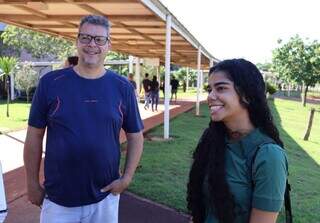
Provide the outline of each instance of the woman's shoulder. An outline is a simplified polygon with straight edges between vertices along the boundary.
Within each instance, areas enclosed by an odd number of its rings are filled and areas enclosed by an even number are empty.
[[[288,163],[286,153],[284,149],[278,145],[273,143],[266,143],[268,144],[261,145],[259,150],[257,152],[256,159],[255,157],[254,165],[253,169],[256,170],[261,169],[259,170],[263,170],[266,172],[278,170],[282,169],[287,170],[284,172],[287,172],[288,167]]]
[[[259,150],[257,154],[257,157],[259,154],[259,156],[267,158],[280,159],[286,158],[286,153],[284,149],[280,146],[278,144],[272,143],[267,143],[262,145],[261,145]]]

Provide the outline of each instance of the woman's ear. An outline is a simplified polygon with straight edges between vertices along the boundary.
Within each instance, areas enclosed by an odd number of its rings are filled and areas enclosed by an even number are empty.
[[[250,102],[247,98],[243,96],[241,99],[242,101],[245,105],[249,105],[250,103]]]

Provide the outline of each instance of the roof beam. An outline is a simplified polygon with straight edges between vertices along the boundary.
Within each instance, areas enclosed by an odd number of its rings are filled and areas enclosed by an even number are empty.
[[[130,33],[114,32],[111,31],[111,37],[116,37],[114,36],[121,37],[125,37],[123,36],[132,37],[142,37],[139,35],[134,33]],[[74,34],[74,35],[78,33],[78,32],[77,28],[76,30],[65,31],[63,30],[59,31],[63,34],[63,33],[70,34]],[[159,37],[158,36],[162,37],[163,35],[164,34],[154,33],[147,33],[145,34],[152,37],[150,38],[154,38],[155,36]],[[172,37],[180,37],[180,35],[178,34],[173,34]],[[44,26],[41,28],[45,28],[48,29],[52,27],[50,27]],[[62,27],[65,28],[71,28],[64,26]],[[39,28],[36,26],[34,26],[34,28]],[[180,41],[182,40],[178,40],[176,41]],[[74,27],[70,27],[72,28],[74,28]]]
[[[158,29],[163,28],[164,30],[165,26],[166,25],[154,25],[142,24],[140,25],[126,25],[127,27],[138,28],[145,28]],[[115,28],[122,28],[122,26],[113,25],[110,27]]]
[[[152,42],[159,46],[163,47],[166,45],[161,42],[153,39],[145,34],[140,32],[133,28],[131,28],[120,22],[119,23],[115,23],[119,26],[123,26],[123,28],[125,28],[131,32],[139,35],[143,37],[147,40]],[[173,50],[171,51],[175,53],[176,53],[183,57],[185,56],[181,54],[180,53]]]
[[[77,25],[70,23],[68,24],[60,24],[62,25],[58,24],[60,25],[56,24],[31,24],[30,26],[36,29],[47,29],[62,28],[78,28],[78,25]]]
[[[47,15],[34,9],[28,7],[23,5],[13,5],[15,8],[23,10],[37,16],[38,17],[40,17],[42,19],[47,19]]]
[[[30,25],[21,23],[16,23],[15,21],[5,20],[1,20],[5,23],[19,27],[20,27],[32,30],[38,32],[40,31],[34,28]],[[69,36],[63,36],[56,32],[48,30],[42,29],[41,31],[42,33],[57,37],[64,38],[70,41],[74,41],[74,38],[73,38]]]
[[[131,21],[140,22],[153,20],[154,21],[159,21],[158,18],[152,15],[106,15],[111,22],[116,22]],[[1,20],[22,21],[44,21],[42,20],[44,19],[39,16],[35,15],[31,15],[11,14],[0,14],[0,18]],[[79,22],[81,18],[82,18],[86,15],[47,15],[46,21],[63,21],[67,20],[68,21]]]
[[[163,48],[159,48],[159,46],[158,45],[144,44],[140,44],[132,45],[126,44],[126,46],[125,46],[121,44],[113,44],[111,41],[111,46],[114,47],[120,48],[122,47],[126,47],[131,50],[140,49],[150,50],[148,49],[163,51],[165,49],[163,45]],[[194,50],[194,52],[197,52],[197,49],[196,49],[189,47],[173,46],[172,48],[175,50]]]
[[[129,3],[138,3],[137,0],[90,0],[90,3],[95,3],[95,4],[99,3],[103,4],[110,3],[124,3],[122,4]],[[17,4],[26,5],[28,1],[24,0],[0,0],[0,4]],[[51,3],[65,3],[70,0],[38,0],[40,1],[35,1],[33,2]],[[73,0],[73,3],[78,4],[88,3],[88,0]]]

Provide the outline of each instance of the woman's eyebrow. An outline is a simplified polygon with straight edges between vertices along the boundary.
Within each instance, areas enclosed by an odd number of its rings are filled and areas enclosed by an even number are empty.
[[[230,85],[230,82],[225,82],[221,81],[221,82],[214,83],[214,87],[216,87],[222,85]]]

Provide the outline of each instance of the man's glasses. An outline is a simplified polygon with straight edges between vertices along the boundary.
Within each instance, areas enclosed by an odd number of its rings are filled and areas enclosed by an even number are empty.
[[[89,44],[92,40],[93,38],[95,43],[95,44],[99,46],[103,46],[109,41],[109,37],[105,36],[93,36],[86,34],[79,33],[78,35],[78,39],[80,43],[85,44]]]

